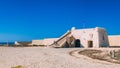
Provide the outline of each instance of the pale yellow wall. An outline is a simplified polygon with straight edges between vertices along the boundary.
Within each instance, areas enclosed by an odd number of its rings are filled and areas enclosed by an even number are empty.
[[[120,35],[110,35],[112,36],[108,36],[109,40],[110,47],[111,46],[120,46]]]
[[[35,45],[44,45],[43,40],[32,40],[32,44]]]
[[[38,40],[32,40],[32,44],[35,45],[52,45],[50,44],[54,43],[54,41],[55,41],[59,38],[46,38],[48,39]]]
[[[51,45],[53,43],[55,43],[53,42],[59,39],[57,38],[48,38],[43,40],[44,45]]]

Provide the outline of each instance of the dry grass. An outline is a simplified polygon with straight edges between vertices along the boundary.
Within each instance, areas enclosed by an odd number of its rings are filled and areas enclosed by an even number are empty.
[[[110,62],[120,64],[120,50],[114,53],[115,55],[115,57],[112,57],[112,54],[109,53],[104,51],[98,50],[86,49],[81,51],[80,50],[79,54],[87,56],[93,59],[96,59]]]
[[[10,67],[13,68],[25,68],[23,66],[19,65],[20,66]]]

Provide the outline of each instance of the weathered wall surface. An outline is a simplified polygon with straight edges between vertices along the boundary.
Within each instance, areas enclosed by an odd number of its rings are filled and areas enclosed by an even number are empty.
[[[57,38],[48,38],[43,40],[44,45],[51,45],[53,43],[55,43],[53,42],[59,39]]]
[[[110,46],[120,46],[120,35],[110,35],[109,37],[108,35],[109,41]]]
[[[88,45],[87,41],[94,41],[94,37],[96,36],[94,29],[80,29],[72,31],[72,34],[75,38],[80,40],[82,46],[87,48],[88,46],[86,45]],[[96,44],[96,42],[93,42],[93,44]],[[96,41],[98,38],[95,40]],[[98,36],[98,35],[97,34],[97,36]]]
[[[35,45],[44,45],[43,40],[32,40],[32,44]]]
[[[55,41],[59,38],[46,38],[48,39],[38,40],[32,40],[32,44],[35,45],[49,45],[53,43],[55,42],[53,41]]]
[[[109,42],[107,32],[106,33],[105,29],[100,29],[98,30],[99,36],[99,45],[102,47],[106,47],[107,46],[108,47],[109,46]],[[95,40],[95,39],[94,38],[94,40]]]
[[[96,27],[97,28],[88,29],[84,29],[72,30],[72,34],[75,38],[80,40],[81,41],[81,45],[86,48],[90,47],[88,45],[90,44],[87,42],[92,41],[93,42],[93,46],[94,48],[98,48],[104,46],[109,46],[108,38],[107,35],[107,31],[106,33],[105,29]]]
[[[63,36],[59,37],[61,38],[49,38],[41,40],[34,40],[33,39],[32,44],[36,44],[51,45],[53,43],[55,42],[53,41],[58,41],[58,39],[59,39],[59,42],[56,43],[60,45],[64,44],[65,40],[66,40],[68,44],[69,44],[73,43],[71,42],[72,43],[68,43],[69,39],[66,38],[68,38],[73,36],[73,37],[75,40],[72,42],[74,42],[76,40],[79,40],[82,47],[89,48],[90,47],[97,48],[101,47],[105,46],[103,47],[109,46],[109,43],[107,33],[104,28],[101,28],[98,27],[94,28],[82,29],[78,29],[72,28],[72,30],[70,31],[71,32],[67,34],[69,35],[66,35],[67,31]]]

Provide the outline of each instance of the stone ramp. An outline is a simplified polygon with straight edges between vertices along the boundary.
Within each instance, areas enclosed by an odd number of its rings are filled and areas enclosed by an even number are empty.
[[[69,37],[69,36],[71,33],[71,31],[68,31],[63,35],[56,41],[52,44],[50,45],[53,47],[57,47],[55,48],[59,47],[57,48],[61,47],[59,48],[63,47],[67,47],[68,43],[67,45],[67,39],[65,38]]]

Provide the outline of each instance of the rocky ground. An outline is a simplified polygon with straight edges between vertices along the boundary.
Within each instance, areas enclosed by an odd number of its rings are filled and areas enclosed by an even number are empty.
[[[96,60],[97,59],[92,59],[82,55],[80,55],[76,53],[70,54],[72,51],[79,51],[84,49],[80,48],[58,48],[54,49],[56,48],[39,47],[0,47],[0,68],[9,68],[14,67],[20,65],[25,67],[26,68],[120,68],[120,64],[116,64],[104,61]]]

